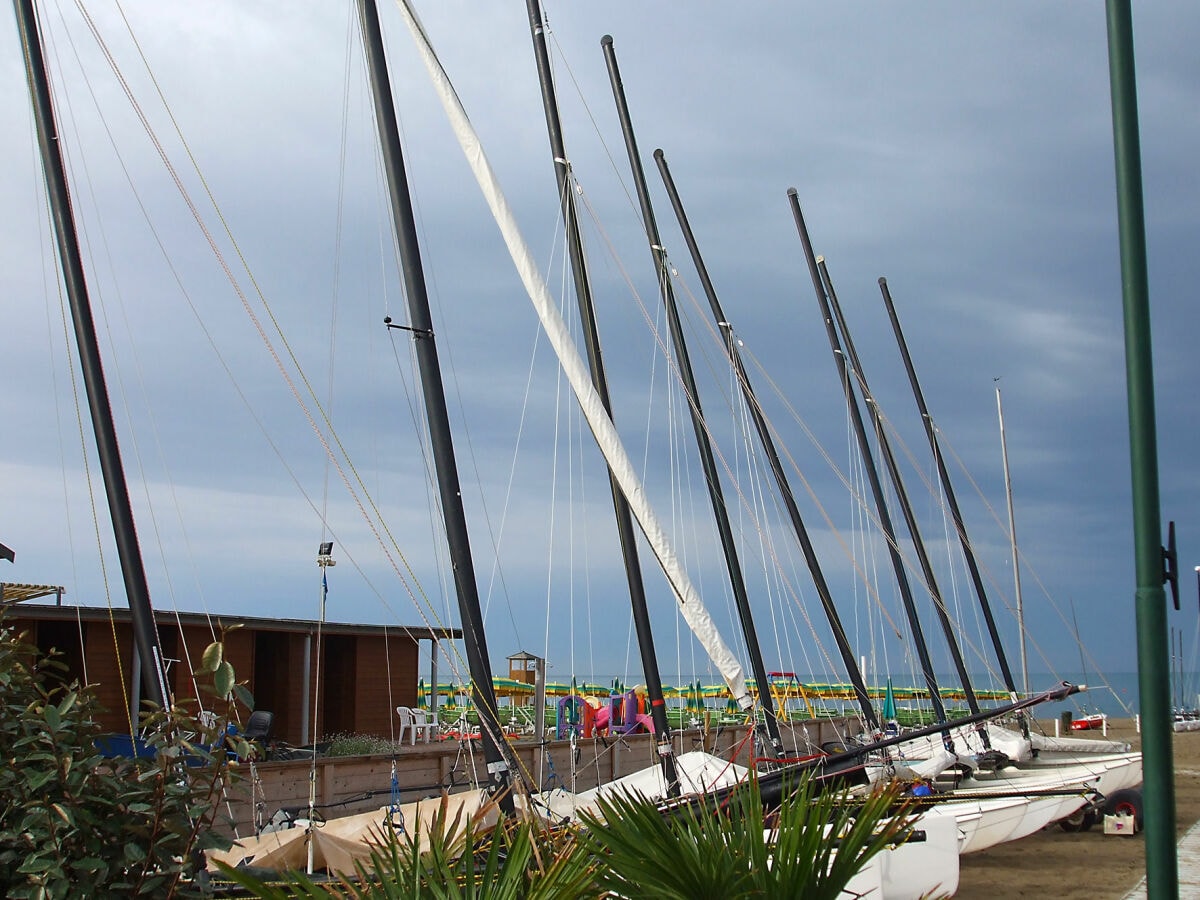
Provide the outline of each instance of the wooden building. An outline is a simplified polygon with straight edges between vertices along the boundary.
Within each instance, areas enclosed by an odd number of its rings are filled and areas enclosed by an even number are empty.
[[[386,738],[394,733],[395,706],[417,706],[418,665],[423,651],[436,659],[439,641],[461,639],[460,629],[364,625],[230,615],[213,615],[156,611],[159,641],[167,666],[168,689],[178,702],[202,695],[208,706],[212,696],[199,690],[192,674],[208,644],[224,635],[224,655],[254,696],[256,708],[274,712],[273,737],[299,746],[312,742],[311,716],[316,696],[316,733],[320,739],[338,733],[374,734]],[[117,733],[130,731],[129,712],[139,706],[140,674],[129,609],[40,604],[27,601],[55,594],[61,600],[61,588],[7,584],[0,585],[6,625],[29,634],[29,641],[43,651],[58,650],[69,676],[94,685],[105,711],[102,726]]]

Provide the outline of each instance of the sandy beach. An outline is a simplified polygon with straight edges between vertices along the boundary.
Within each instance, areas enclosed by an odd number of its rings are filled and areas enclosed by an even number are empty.
[[[1129,837],[1105,835],[1100,825],[1087,832],[1069,834],[1054,825],[1030,837],[961,858],[960,889],[955,896],[964,900],[983,900],[987,898],[1053,897],[1057,900],[1123,898],[1145,875],[1144,837],[1140,834]],[[1173,735],[1177,839],[1200,819],[1200,732],[1186,732]],[[1111,720],[1109,737],[1130,742],[1136,750],[1141,746],[1134,720]],[[1042,723],[1053,734],[1053,722]]]

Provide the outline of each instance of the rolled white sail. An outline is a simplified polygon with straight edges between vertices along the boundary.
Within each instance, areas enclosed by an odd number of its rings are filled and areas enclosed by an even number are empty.
[[[721,673],[734,698],[744,709],[754,705],[746,687],[743,668],[722,639],[712,619],[681,564],[646,497],[645,490],[593,383],[586,367],[521,234],[476,133],[419,20],[407,0],[397,0],[454,131],[504,239],[515,266],[593,434],[675,594],[684,619]]]

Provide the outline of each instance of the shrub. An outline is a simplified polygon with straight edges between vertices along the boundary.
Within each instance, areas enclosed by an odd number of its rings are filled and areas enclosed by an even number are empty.
[[[402,745],[396,742],[375,735],[352,733],[339,733],[327,737],[328,749],[322,751],[322,755],[327,755],[333,757],[395,753]]]
[[[0,895],[15,898],[96,897],[185,895],[199,890],[193,879],[204,848],[228,844],[211,830],[219,796],[231,769],[225,751],[248,753],[246,742],[230,748],[225,737],[227,719],[219,718],[205,731],[185,709],[151,710],[142,716],[143,739],[158,752],[151,758],[103,758],[94,743],[101,734],[94,692],[87,686],[63,683],[64,666],[52,656],[45,656],[4,625],[0,610],[0,777]],[[205,656],[231,712],[232,670],[211,647]]]

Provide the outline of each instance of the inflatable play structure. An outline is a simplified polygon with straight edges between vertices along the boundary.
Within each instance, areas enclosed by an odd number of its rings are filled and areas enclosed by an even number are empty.
[[[578,694],[572,694],[560,697],[557,702],[556,736],[561,740],[573,735],[587,738],[599,735],[629,734],[641,731],[653,733],[652,719],[646,710],[646,697],[633,690],[618,694],[612,694],[603,700]]]

